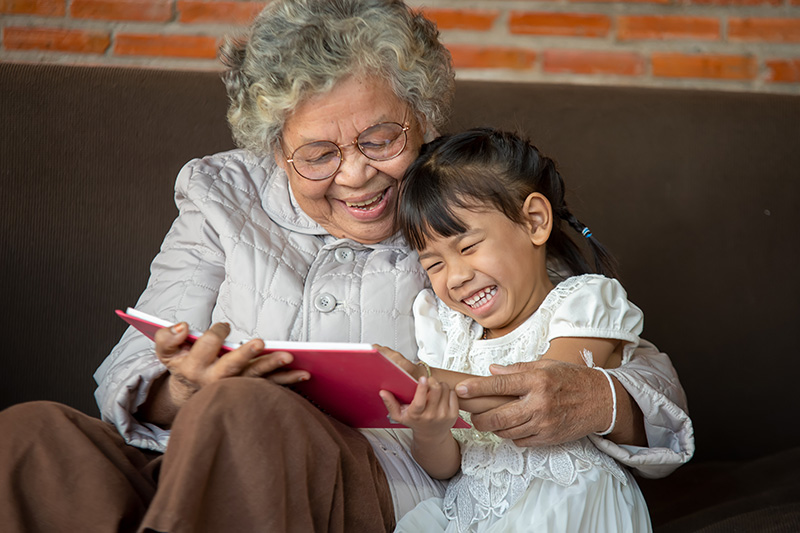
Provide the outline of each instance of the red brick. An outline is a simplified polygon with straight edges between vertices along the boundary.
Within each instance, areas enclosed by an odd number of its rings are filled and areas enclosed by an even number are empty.
[[[618,20],[617,29],[619,40],[670,39],[715,40],[720,39],[720,23],[718,19],[709,17],[659,16],[619,16]]]
[[[450,50],[455,68],[485,68],[522,70],[532,68],[536,59],[536,52],[529,50],[517,48],[494,46],[452,45],[448,45],[449,52]]]
[[[699,5],[732,6],[780,6],[784,4],[784,0],[683,0],[684,3]]]
[[[583,50],[545,50],[543,58],[543,71],[550,73],[599,74],[634,76],[644,73],[644,60],[639,54],[631,52],[614,52]]]
[[[172,0],[72,0],[70,7],[71,17],[104,20],[148,21],[155,22],[166,22],[172,20]]]
[[[796,42],[800,42],[800,18],[792,18],[788,19],[776,18],[730,18],[729,23],[728,36],[730,40],[749,41],[784,42],[791,43]]]
[[[71,53],[103,54],[110,44],[110,36],[108,32],[92,30],[70,30],[54,28],[32,27],[5,27],[3,34],[3,45],[8,50],[44,50]]]
[[[220,23],[247,24],[252,21],[255,17],[265,6],[265,2],[254,2],[216,1],[208,2],[192,0],[178,0],[177,7],[180,23]]]
[[[512,12],[510,16],[509,27],[512,34],[526,34],[583,37],[603,37],[609,34],[611,23],[609,16],[597,14],[582,14],[535,12]]]
[[[434,9],[430,8],[421,10],[425,16],[436,23],[440,30],[448,30],[455,29],[481,31],[486,31],[490,29],[499,15],[498,11],[486,11],[463,9]]]
[[[33,15],[44,16],[64,16],[66,13],[66,0],[0,0],[0,13]]]
[[[768,72],[766,80],[770,82],[781,82],[800,83],[800,58],[796,59],[772,59],[765,62]]]
[[[605,3],[626,4],[671,4],[673,0],[569,0],[570,2],[575,3]]]
[[[755,79],[757,72],[757,63],[753,57],[737,55],[715,55],[707,54],[689,55],[674,53],[654,53],[651,58],[653,75],[659,77],[729,79],[730,80],[750,80]]]
[[[207,59],[216,59],[218,45],[215,38],[204,36],[181,35],[137,34],[124,33],[116,35],[113,51],[115,55],[160,56]]]

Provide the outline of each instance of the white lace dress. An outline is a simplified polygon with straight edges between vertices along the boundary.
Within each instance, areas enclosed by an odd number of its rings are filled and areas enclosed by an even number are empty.
[[[588,438],[560,445],[522,448],[493,434],[470,430],[452,430],[462,450],[461,471],[450,481],[445,497],[425,500],[400,520],[396,532],[546,532],[651,532],[646,503],[632,476],[611,458],[597,449]],[[420,359],[433,366],[479,375],[489,375],[488,365],[538,360],[548,349],[552,339],[560,337],[591,337],[625,340],[623,362],[627,361],[638,344],[643,322],[642,312],[628,300],[625,291],[617,281],[596,275],[570,277],[556,286],[548,295],[538,310],[519,328],[500,338],[481,340],[482,327],[469,318],[446,307],[428,290],[421,292],[414,305]]]

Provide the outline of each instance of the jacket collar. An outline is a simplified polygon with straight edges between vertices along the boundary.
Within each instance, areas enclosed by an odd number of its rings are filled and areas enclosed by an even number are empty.
[[[307,215],[300,207],[291,190],[286,173],[277,165],[271,156],[266,156],[261,163],[266,173],[266,178],[261,191],[262,206],[271,219],[280,226],[288,230],[304,234],[324,236],[328,234],[326,230]]]

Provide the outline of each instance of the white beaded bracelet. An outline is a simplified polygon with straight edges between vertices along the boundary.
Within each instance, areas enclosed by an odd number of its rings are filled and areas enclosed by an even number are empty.
[[[598,367],[592,367],[595,369],[603,373],[607,380],[611,388],[612,398],[612,419],[610,425],[606,431],[594,433],[599,436],[604,436],[610,434],[614,430],[616,422],[617,414],[617,397],[614,383],[611,377],[608,372],[604,368]]]

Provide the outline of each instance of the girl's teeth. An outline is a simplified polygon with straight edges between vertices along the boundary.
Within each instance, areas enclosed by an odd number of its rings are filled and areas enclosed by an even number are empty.
[[[480,291],[471,297],[463,301],[472,308],[476,308],[482,306],[493,298],[497,291],[497,287],[493,287],[488,290],[484,289]]]
[[[345,202],[348,207],[353,207],[366,210],[373,204],[379,202],[383,197],[383,193],[381,193],[376,196],[368,200],[361,202]]]

